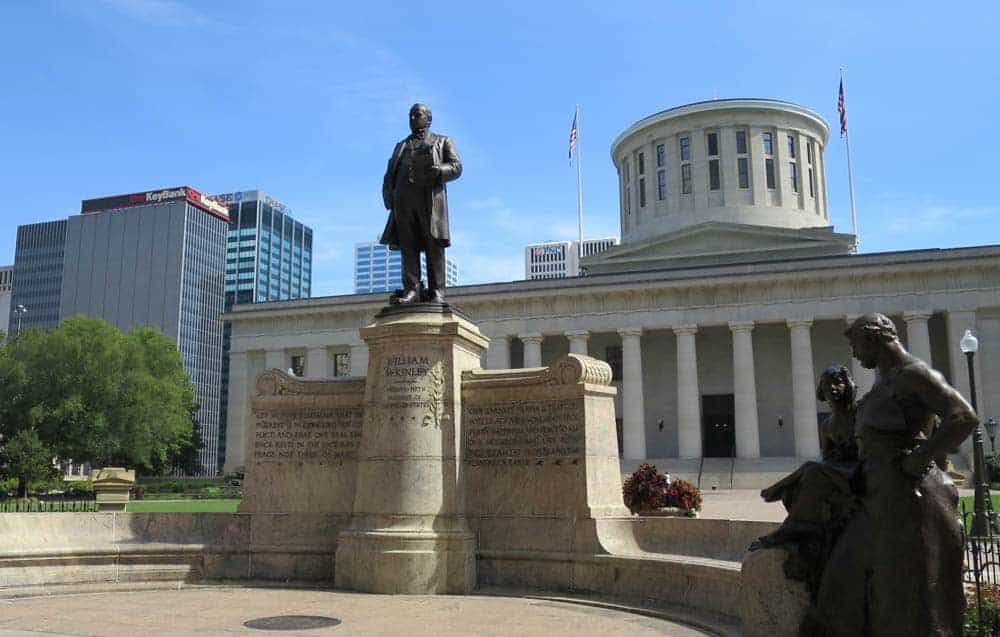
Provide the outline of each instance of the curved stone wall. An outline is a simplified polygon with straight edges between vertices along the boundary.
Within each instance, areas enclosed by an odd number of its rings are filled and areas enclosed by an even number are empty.
[[[225,580],[334,583],[336,534],[331,532],[331,516],[300,514],[122,513],[0,514],[0,598],[116,587],[175,586]],[[775,530],[777,524],[745,521],[631,517],[597,521],[603,546],[581,546],[569,551],[507,549],[502,538],[481,537],[478,553],[478,585],[601,594],[644,604],[676,605],[737,620],[741,559],[745,547],[757,537]]]
[[[633,243],[703,222],[715,221],[788,228],[829,226],[826,198],[823,153],[829,134],[828,126],[816,112],[788,102],[760,99],[725,99],[691,104],[662,111],[634,123],[613,142],[611,154],[619,176],[622,244]]]

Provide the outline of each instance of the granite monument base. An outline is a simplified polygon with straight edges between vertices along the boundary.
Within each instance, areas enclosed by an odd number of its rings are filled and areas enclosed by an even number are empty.
[[[441,313],[395,311],[378,315],[374,323],[360,331],[369,348],[369,364],[365,392],[365,411],[358,457],[353,513],[348,527],[342,530],[337,541],[335,579],[336,587],[363,592],[395,594],[466,594],[476,586],[476,542],[466,523],[461,458],[462,434],[461,380],[463,371],[478,368],[488,342],[475,325],[458,314],[446,311]]]

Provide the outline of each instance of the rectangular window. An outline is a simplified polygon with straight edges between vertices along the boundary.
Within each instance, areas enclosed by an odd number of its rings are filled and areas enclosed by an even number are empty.
[[[350,375],[350,359],[348,353],[338,353],[334,355],[334,375],[340,377]]]
[[[644,175],[645,171],[644,160],[644,153],[639,151],[638,156],[638,175]]]
[[[295,376],[300,377],[304,376],[304,356],[291,356],[291,363],[290,370]]]
[[[807,142],[807,157],[809,164],[813,164],[813,146],[811,142]]]
[[[745,131],[736,131],[736,140],[737,154],[747,154],[747,140]]]
[[[707,146],[708,152],[706,153],[710,156],[716,156],[719,154],[718,147],[718,133],[707,133]]]
[[[660,144],[656,146],[656,163],[657,167],[663,167],[665,159],[665,144]]]
[[[659,170],[657,174],[657,199],[663,201],[666,197],[667,192],[666,175],[666,170]]]
[[[796,151],[795,138],[792,134],[787,136],[788,141],[789,155],[792,159],[796,157]]]
[[[646,178],[639,178],[639,202],[640,208],[644,208],[646,205],[645,179]]]
[[[720,181],[720,160],[714,159],[709,161],[709,190],[719,190],[721,186]]]
[[[679,139],[680,151],[680,157],[681,161],[689,161],[691,157],[690,156],[690,139],[687,137],[683,137]]]
[[[766,185],[767,189],[771,190],[775,189],[775,173],[774,160],[769,158],[765,160],[765,167]]]
[[[683,194],[689,194],[692,192],[691,187],[691,168],[690,164],[683,164],[681,167],[682,191]]]
[[[763,146],[765,155],[774,155],[773,141],[773,137],[771,132],[764,132],[762,135]]]
[[[799,188],[797,166],[797,162],[789,162],[791,184],[793,192],[799,193]]]
[[[809,193],[810,197],[815,197],[814,172],[812,168],[809,168],[808,172],[809,186]]]
[[[742,157],[737,159],[738,165],[738,187],[741,189],[747,189],[750,187],[749,182],[749,163],[747,158]]]

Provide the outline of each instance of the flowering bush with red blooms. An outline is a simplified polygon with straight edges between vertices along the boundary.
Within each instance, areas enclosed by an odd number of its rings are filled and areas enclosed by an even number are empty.
[[[623,486],[623,496],[625,504],[633,514],[643,511],[649,511],[668,506],[668,497],[671,487],[665,475],[658,472],[654,465],[642,464],[637,471],[627,478]]]
[[[700,491],[695,485],[683,480],[675,480],[671,485],[664,474],[658,472],[654,465],[642,464],[637,471],[627,478],[623,486],[623,496],[625,504],[633,514],[669,507],[677,508],[688,514],[692,515],[701,508],[702,500]]]
[[[671,506],[679,508],[688,513],[695,511],[700,510],[702,505],[702,499],[700,491],[696,486],[684,480],[678,479],[673,482],[670,486],[670,492],[668,496],[668,504],[665,506]]]

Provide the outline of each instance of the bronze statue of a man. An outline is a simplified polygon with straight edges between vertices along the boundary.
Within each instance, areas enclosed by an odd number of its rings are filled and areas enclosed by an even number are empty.
[[[450,138],[429,132],[433,114],[425,104],[413,104],[409,112],[410,135],[395,146],[384,177],[382,190],[384,205],[391,212],[379,243],[402,252],[402,290],[392,296],[389,302],[405,304],[421,301],[443,303],[446,280],[445,250],[450,244],[446,182],[456,179],[462,174],[462,167],[455,147]],[[422,251],[426,256],[428,286],[422,286],[420,256]]]

